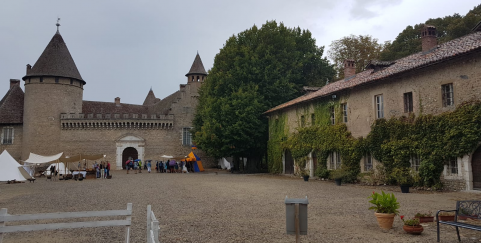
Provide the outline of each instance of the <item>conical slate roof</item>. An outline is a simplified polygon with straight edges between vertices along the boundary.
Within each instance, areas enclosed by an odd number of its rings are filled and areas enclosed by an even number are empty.
[[[198,74],[207,75],[207,74],[204,67],[200,57],[198,53],[197,54],[190,70],[185,76],[193,75],[194,74]]]
[[[155,104],[156,100],[156,98],[151,88],[143,104],[144,105],[150,105]]]
[[[83,81],[85,86],[85,82],[82,78],[68,49],[62,37],[58,31],[57,31],[39,58],[30,71],[27,71],[27,75],[22,78],[24,80],[29,77],[40,76],[57,76],[61,77],[72,78]]]

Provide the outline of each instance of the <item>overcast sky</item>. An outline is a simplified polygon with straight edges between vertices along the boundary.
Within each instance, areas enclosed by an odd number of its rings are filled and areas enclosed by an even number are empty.
[[[127,1],[115,0],[41,1],[1,0],[0,5],[0,98],[4,96],[9,87],[9,79],[21,79],[26,73],[26,65],[35,63],[56,31],[57,16],[61,18],[60,32],[85,83],[83,100],[114,102],[114,97],[120,97],[122,103],[142,104],[151,87],[158,98],[163,98],[177,91],[187,80],[185,74],[189,71],[198,50],[207,72],[212,67],[215,56],[229,37],[256,25],[260,28],[268,19],[282,22],[289,27],[298,27],[311,31],[319,46],[325,46],[325,56],[331,41],[350,35],[370,35],[382,42],[394,39],[407,26],[424,22],[428,19],[446,16],[456,13],[463,15],[481,2],[477,0],[356,0],[340,0],[288,1],[284,0],[202,1],[175,1],[145,0]]]

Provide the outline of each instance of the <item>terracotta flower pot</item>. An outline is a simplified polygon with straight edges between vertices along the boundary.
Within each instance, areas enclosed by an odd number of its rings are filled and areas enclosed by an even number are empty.
[[[375,215],[377,218],[378,223],[381,229],[389,230],[392,228],[395,215],[396,214],[379,213],[375,213]]]
[[[424,229],[423,228],[421,225],[414,226],[404,225],[403,228],[407,233],[412,234],[420,234],[422,233]]]
[[[420,220],[420,223],[429,223],[434,221],[434,217],[433,216],[431,217],[414,217],[417,218]]]
[[[439,216],[439,220],[442,221],[454,221],[455,216]]]

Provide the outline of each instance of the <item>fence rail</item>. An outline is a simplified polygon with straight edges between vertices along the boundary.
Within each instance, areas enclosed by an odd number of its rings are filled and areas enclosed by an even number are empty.
[[[151,205],[147,205],[147,230],[146,237],[147,243],[159,243],[159,232],[160,226],[159,228],[159,223],[151,209]]]

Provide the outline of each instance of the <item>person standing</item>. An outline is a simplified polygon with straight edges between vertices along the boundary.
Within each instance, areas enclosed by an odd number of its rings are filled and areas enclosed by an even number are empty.
[[[107,178],[110,174],[110,165],[109,161],[107,161],[107,165],[106,170]]]
[[[101,177],[99,175],[99,170],[96,160],[93,165],[94,168],[96,172],[96,178],[97,178]]]
[[[151,171],[151,161],[150,160],[146,162],[148,163],[146,164],[147,166],[148,173],[152,172]]]
[[[99,167],[98,167],[100,171],[100,178],[103,179],[104,177],[104,166],[102,161],[99,165]]]
[[[142,170],[141,172],[142,168],[142,161],[139,159],[138,163],[139,173],[142,173]]]
[[[104,173],[104,178],[107,178],[107,167],[106,162],[103,163]]]
[[[156,161],[156,172],[159,173],[159,161]]]

